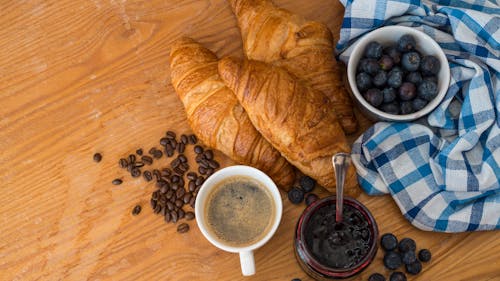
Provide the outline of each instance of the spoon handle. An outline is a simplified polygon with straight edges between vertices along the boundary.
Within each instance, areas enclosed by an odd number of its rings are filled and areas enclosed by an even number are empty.
[[[341,222],[343,217],[343,192],[346,173],[348,169],[350,162],[350,154],[341,152],[334,155],[332,158],[333,165],[335,173],[336,181],[336,222]]]

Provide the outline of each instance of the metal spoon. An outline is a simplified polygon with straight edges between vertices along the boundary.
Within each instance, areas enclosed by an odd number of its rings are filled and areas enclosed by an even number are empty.
[[[336,154],[332,157],[332,161],[335,173],[336,181],[336,223],[342,222],[343,214],[343,192],[345,180],[346,173],[348,169],[350,162],[350,154],[341,152]]]

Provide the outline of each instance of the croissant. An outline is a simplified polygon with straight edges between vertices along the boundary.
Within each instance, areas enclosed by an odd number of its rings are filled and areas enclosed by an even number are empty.
[[[285,190],[291,186],[295,179],[295,171],[292,165],[285,160],[259,133],[254,127],[243,109],[230,89],[226,87],[219,76],[217,67],[218,59],[212,52],[190,38],[181,38],[173,44],[170,55],[171,76],[173,87],[184,105],[191,128],[202,142],[211,147],[220,151],[237,162],[255,167],[268,174],[279,186]]]
[[[333,167],[331,160],[332,156],[339,152],[351,152],[346,139],[335,114],[329,108],[330,102],[324,94],[309,87],[282,68],[261,62],[246,60],[242,62],[233,58],[225,58],[219,61],[219,73],[226,85],[232,90],[243,107],[254,125],[265,138],[292,164],[304,173],[316,179],[318,183],[330,191],[334,192],[336,186]],[[351,166],[346,177],[346,193],[353,196],[357,196],[359,192],[354,167]]]
[[[268,0],[228,0],[237,18],[243,41],[244,51],[249,59],[262,61],[282,66],[291,73],[310,84],[312,88],[323,92],[331,100],[333,108],[345,132],[349,134],[355,132],[357,128],[357,122],[354,115],[351,101],[348,94],[343,86],[333,55],[333,37],[328,27],[321,23],[306,20],[302,17],[276,7]]]

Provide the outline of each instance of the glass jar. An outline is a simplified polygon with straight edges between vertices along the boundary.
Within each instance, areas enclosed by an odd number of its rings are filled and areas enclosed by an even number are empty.
[[[346,278],[354,276],[366,268],[373,260],[377,252],[378,228],[372,215],[367,208],[354,198],[344,197],[343,223],[338,224],[334,222],[336,199],[335,195],[316,201],[305,209],[298,221],[295,232],[294,247],[297,261],[306,273],[317,280],[326,280]],[[329,253],[324,255],[319,254],[324,248],[328,248]],[[346,263],[338,268],[331,264],[339,264]],[[320,219],[322,222],[319,226],[318,223]],[[311,244],[314,239],[316,243]],[[348,247],[356,247],[351,249]]]

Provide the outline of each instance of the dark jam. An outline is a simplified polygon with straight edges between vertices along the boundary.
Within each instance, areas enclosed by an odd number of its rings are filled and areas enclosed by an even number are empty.
[[[306,247],[316,260],[323,265],[331,268],[342,269],[350,268],[356,265],[366,256],[370,249],[371,235],[369,224],[361,212],[354,208],[348,205],[343,205],[343,221],[336,224],[335,217],[336,215],[335,204],[329,204],[321,207],[313,213],[305,228],[304,234]]]

